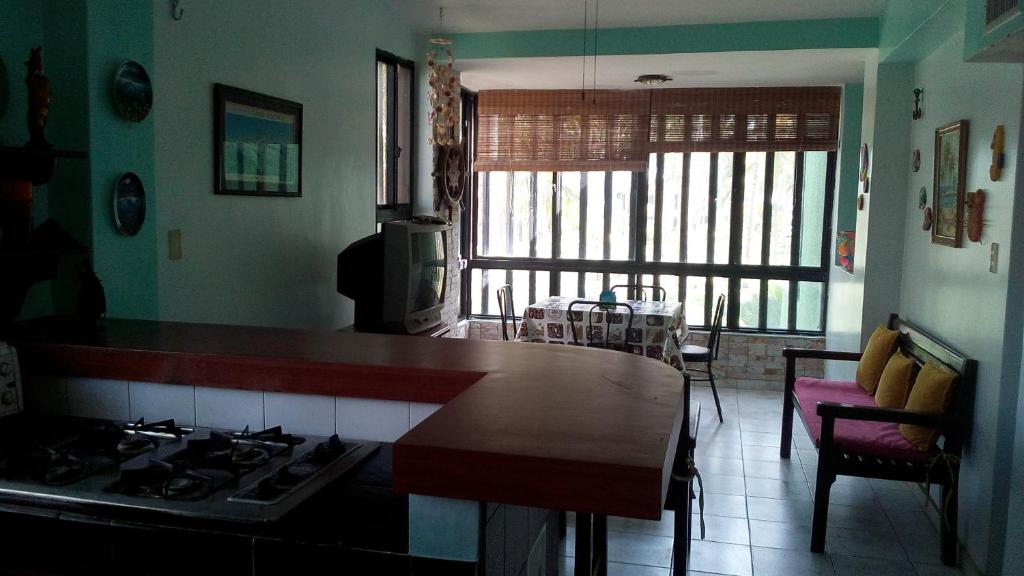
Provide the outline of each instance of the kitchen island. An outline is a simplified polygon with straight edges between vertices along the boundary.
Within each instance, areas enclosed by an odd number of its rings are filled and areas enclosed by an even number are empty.
[[[684,414],[683,382],[678,371],[658,361],[614,351],[561,346],[284,329],[109,319],[96,331],[82,332],[67,319],[49,318],[23,323],[11,339],[21,355],[27,388],[35,379],[53,376],[126,380],[179,385],[444,404],[398,439],[393,448],[393,483],[395,491],[417,495],[649,519],[660,519]]]

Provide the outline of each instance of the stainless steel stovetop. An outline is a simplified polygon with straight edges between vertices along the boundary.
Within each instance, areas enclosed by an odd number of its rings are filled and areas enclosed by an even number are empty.
[[[266,523],[275,521],[331,483],[379,448],[377,443],[342,440],[335,436],[292,436],[277,428],[257,432],[177,427],[172,421],[127,423],[73,418],[49,418],[44,424],[34,420],[20,427],[7,422],[0,432],[0,502],[118,517],[139,514],[248,523]]]

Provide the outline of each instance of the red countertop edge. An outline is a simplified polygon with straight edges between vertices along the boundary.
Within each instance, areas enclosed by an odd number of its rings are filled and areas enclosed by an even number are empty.
[[[9,339],[17,348],[29,385],[36,374],[85,377],[447,404],[396,442],[394,448],[394,489],[403,492],[654,519],[660,518],[682,419],[682,382],[677,371],[658,361],[619,352],[562,346],[438,339],[404,336],[130,320],[106,320],[100,331],[80,332],[69,319],[53,317],[20,323]]]

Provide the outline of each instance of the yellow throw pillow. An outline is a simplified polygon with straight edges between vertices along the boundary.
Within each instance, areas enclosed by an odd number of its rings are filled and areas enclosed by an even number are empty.
[[[914,359],[905,356],[902,352],[898,351],[890,357],[883,370],[875,395],[875,402],[878,407],[887,408],[903,408],[906,402],[911,385],[915,363]]]
[[[941,414],[945,412],[951,400],[956,374],[944,368],[929,362],[921,370],[916,379],[904,409],[908,411],[932,414]],[[902,435],[919,450],[926,451],[931,449],[937,439],[939,433],[936,428],[903,424],[898,426]]]
[[[874,395],[879,383],[880,378],[886,364],[896,348],[899,330],[890,330],[880,325],[874,331],[867,344],[858,365],[856,372],[856,383],[870,395]]]

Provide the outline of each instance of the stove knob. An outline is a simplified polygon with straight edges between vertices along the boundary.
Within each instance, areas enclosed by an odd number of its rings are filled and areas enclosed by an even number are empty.
[[[5,377],[10,377],[13,373],[13,365],[8,362],[2,362],[0,365],[0,376]]]
[[[17,397],[14,391],[9,390],[0,394],[0,405],[7,406],[13,405],[17,402]]]

